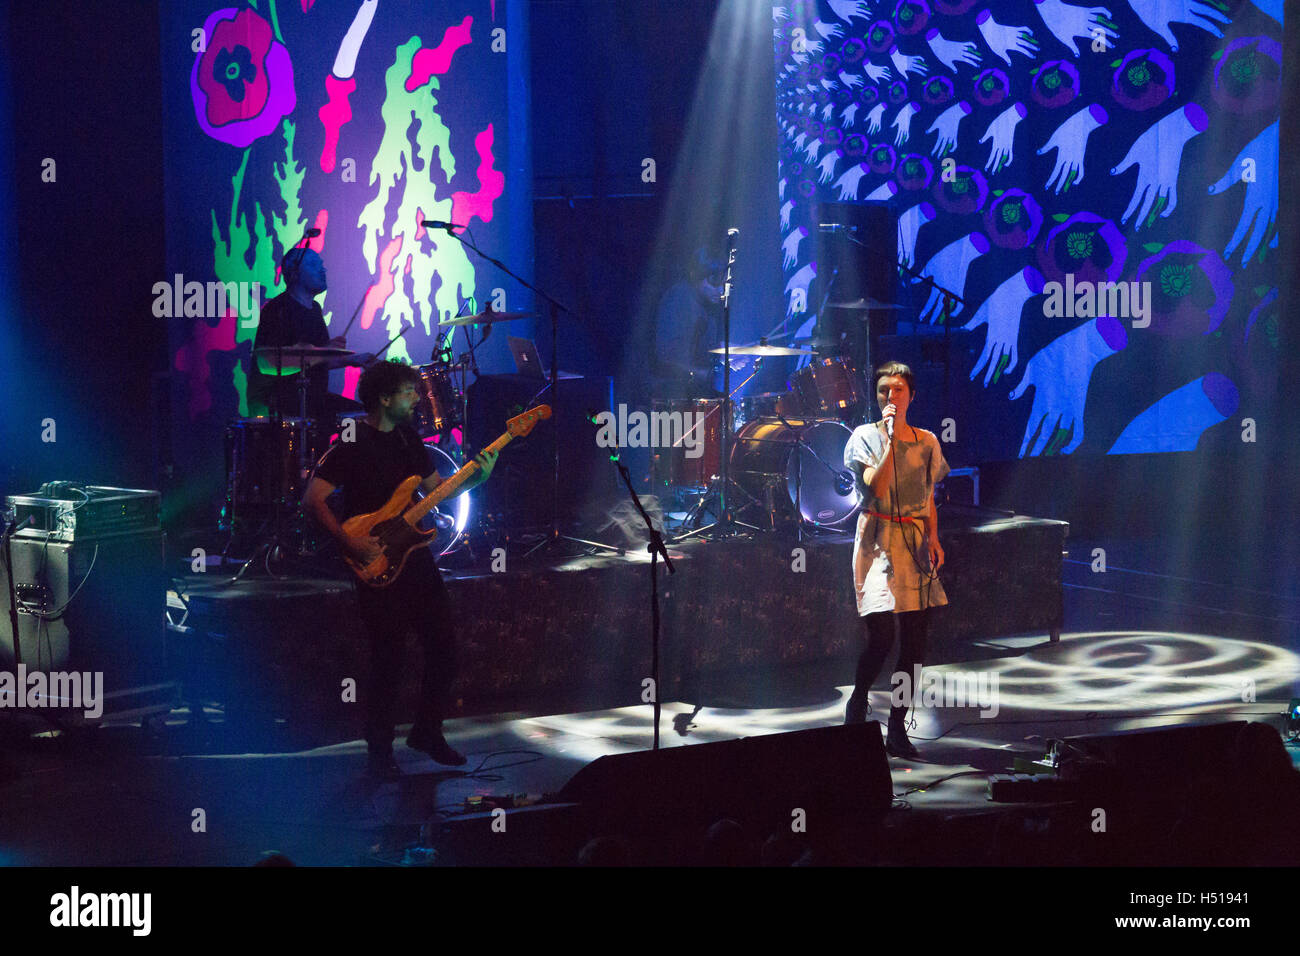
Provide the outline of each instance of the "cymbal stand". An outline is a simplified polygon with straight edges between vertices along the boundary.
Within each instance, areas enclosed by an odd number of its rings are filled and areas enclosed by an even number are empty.
[[[285,543],[284,506],[289,490],[284,487],[286,478],[283,467],[276,467],[277,483],[272,506],[272,532],[270,538],[262,541],[239,571],[225,582],[226,586],[234,585],[256,564],[263,563],[268,576],[279,578],[271,570],[271,561],[289,551]],[[276,345],[276,386],[272,391],[272,422],[275,446],[279,446],[283,439],[282,418],[280,411],[279,384],[283,376],[283,344]],[[299,446],[294,465],[301,476],[304,466],[302,457],[305,451],[306,405],[306,371],[300,367],[298,384],[300,415],[298,424],[299,436]]]
[[[706,497],[716,496],[718,500],[718,521],[694,530],[676,538],[674,543],[698,535],[709,535],[713,537],[728,537],[744,533],[741,529],[758,532],[760,528],[736,520],[728,506],[727,489],[735,484],[730,477],[730,464],[731,426],[734,421],[730,383],[731,371],[731,339],[730,322],[733,285],[733,272],[736,256],[736,246],[739,230],[733,227],[728,230],[728,254],[727,269],[723,292],[723,351],[724,368],[722,440],[720,474],[712,483]],[[703,501],[696,508],[702,507]]]

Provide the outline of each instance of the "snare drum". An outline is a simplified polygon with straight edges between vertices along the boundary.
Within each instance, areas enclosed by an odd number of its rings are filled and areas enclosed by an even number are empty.
[[[841,421],[830,419],[796,419],[787,424],[775,419],[758,419],[745,425],[737,435],[731,456],[731,477],[751,496],[767,505],[773,522],[795,519],[797,515],[816,525],[841,526],[858,512],[851,474],[843,465],[844,450],[852,433]],[[806,448],[795,443],[801,434]]]
[[[721,469],[721,457],[723,418],[723,400],[718,399],[656,401],[649,419],[647,440],[654,450],[654,478],[657,484],[672,485],[684,490],[705,490]]]
[[[866,393],[860,373],[850,360],[842,357],[815,358],[808,366],[797,371],[790,381],[790,385],[804,414],[810,417],[851,420],[860,416],[866,406]]]
[[[437,363],[415,367],[422,382],[421,396],[414,410],[414,425],[419,435],[426,438],[441,433],[461,424],[460,407],[452,381],[450,372],[444,364]]]

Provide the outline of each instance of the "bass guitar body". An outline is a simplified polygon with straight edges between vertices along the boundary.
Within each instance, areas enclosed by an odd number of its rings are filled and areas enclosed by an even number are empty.
[[[400,574],[410,553],[418,548],[430,546],[438,530],[423,531],[414,526],[406,517],[414,505],[414,494],[421,480],[418,476],[412,476],[403,481],[386,504],[378,511],[353,517],[342,524],[343,530],[351,536],[360,537],[374,536],[380,543],[383,552],[366,565],[349,557],[345,559],[362,582],[371,587],[385,587],[393,583]]]
[[[352,517],[342,524],[343,531],[350,537],[364,538],[373,535],[379,542],[382,552],[364,565],[345,553],[345,560],[362,583],[377,588],[391,585],[400,574],[410,553],[418,547],[428,546],[437,534],[436,530],[422,531],[418,524],[438,503],[457,493],[463,483],[479,469],[477,463],[471,460],[417,503],[413,496],[422,481],[418,475],[410,476],[401,483],[384,506],[377,511]],[[483,451],[497,453],[514,438],[528,435],[538,421],[551,418],[552,410],[548,405],[538,405],[509,420],[506,432]]]

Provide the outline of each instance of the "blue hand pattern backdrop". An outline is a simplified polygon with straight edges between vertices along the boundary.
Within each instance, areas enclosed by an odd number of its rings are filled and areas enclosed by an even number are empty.
[[[941,295],[913,289],[911,321],[965,330],[975,339],[951,374],[962,386],[951,396],[966,461],[1071,453],[1132,453],[1239,447],[1247,417],[1263,430],[1274,418],[1279,313],[1276,275],[1281,1],[1108,0],[1105,6],[1038,0],[800,0],[774,8],[781,213],[787,311],[793,325],[807,324],[829,277],[819,274],[816,233],[823,202],[887,202],[898,215],[897,258],[965,299],[948,309]]]

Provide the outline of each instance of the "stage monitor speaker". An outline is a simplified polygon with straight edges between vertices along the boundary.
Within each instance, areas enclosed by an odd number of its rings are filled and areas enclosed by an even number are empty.
[[[16,537],[11,541],[15,587],[20,608],[42,608],[46,616],[22,612],[18,614],[21,660],[27,671],[102,672],[104,697],[118,696],[129,689],[157,685],[166,680],[165,621],[167,581],[162,531],[149,531],[71,542]],[[0,668],[14,670],[15,661],[7,582],[0,566]]]
[[[892,784],[879,724],[874,722],[816,729],[605,756],[580,769],[558,795],[559,800],[578,803],[595,816],[613,818],[626,826],[630,820],[645,828],[675,826],[688,822],[706,825],[726,816],[735,819],[789,820],[797,807],[811,816],[840,816],[861,811],[884,812],[892,805]]]
[[[1090,785],[1143,795],[1166,793],[1180,788],[1199,775],[1228,773],[1230,768],[1233,775],[1254,777],[1263,768],[1243,766],[1238,753],[1246,720],[1221,723],[1125,731],[1103,735],[1067,737],[1063,741],[1059,770],[1062,778]]]

